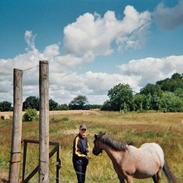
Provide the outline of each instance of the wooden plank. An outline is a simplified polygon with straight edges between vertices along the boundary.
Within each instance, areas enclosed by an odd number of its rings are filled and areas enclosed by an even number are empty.
[[[39,124],[39,139],[40,143],[39,148],[39,167],[40,165],[39,174],[39,183],[49,183],[49,79],[48,75],[49,77],[48,71],[49,73],[48,62],[46,61],[40,61],[39,66],[39,85],[40,105]]]
[[[22,80],[23,72],[22,70],[14,69],[13,80],[13,105],[14,109],[13,114],[12,136],[11,145],[11,152],[10,163],[9,178],[9,182],[12,183],[18,183],[19,181],[20,162],[21,154],[21,147],[22,129],[22,92],[23,94],[22,85]]]
[[[24,139],[23,142],[32,143],[39,144],[39,140],[28,139]],[[50,141],[49,144],[50,145],[56,145],[54,146],[59,145],[60,145],[59,142],[54,142]]]
[[[60,183],[60,170],[61,166],[60,153],[60,148],[58,144],[57,148],[56,161],[57,162],[56,167],[56,183]]]

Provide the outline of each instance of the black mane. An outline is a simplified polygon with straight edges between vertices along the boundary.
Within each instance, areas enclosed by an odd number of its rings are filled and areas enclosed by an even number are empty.
[[[127,148],[128,143],[124,143],[120,142],[117,141],[112,139],[105,135],[98,135],[98,138],[97,139],[104,144],[108,145],[108,146],[117,151],[122,151],[120,150],[125,151]]]

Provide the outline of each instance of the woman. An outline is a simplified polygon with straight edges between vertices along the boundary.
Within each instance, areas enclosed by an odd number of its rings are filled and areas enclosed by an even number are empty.
[[[73,164],[77,177],[78,183],[84,183],[85,181],[85,176],[86,170],[88,163],[88,155],[87,157],[89,150],[89,146],[88,141],[86,135],[86,129],[87,129],[85,124],[81,124],[79,128],[79,134],[74,138],[73,147]]]

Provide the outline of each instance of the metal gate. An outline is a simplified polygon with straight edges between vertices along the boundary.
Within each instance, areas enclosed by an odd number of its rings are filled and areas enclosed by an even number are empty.
[[[39,170],[39,165],[36,166],[28,176],[26,176],[26,167],[27,151],[27,147],[29,143],[32,144],[39,144],[39,141],[37,140],[24,139],[23,142],[23,147],[24,145],[23,152],[23,159],[22,176],[22,183],[28,183],[31,179]],[[49,158],[51,158],[56,152],[56,183],[60,183],[60,171],[61,165],[60,154],[59,156],[60,150],[59,143],[57,142],[49,142],[49,145],[53,147],[49,154]]]

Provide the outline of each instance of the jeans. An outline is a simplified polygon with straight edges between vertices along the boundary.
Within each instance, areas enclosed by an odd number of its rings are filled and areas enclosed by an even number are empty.
[[[88,159],[86,158],[80,158],[76,159],[73,159],[73,164],[77,177],[78,183],[84,183],[85,181],[85,176],[86,170],[88,163]]]

